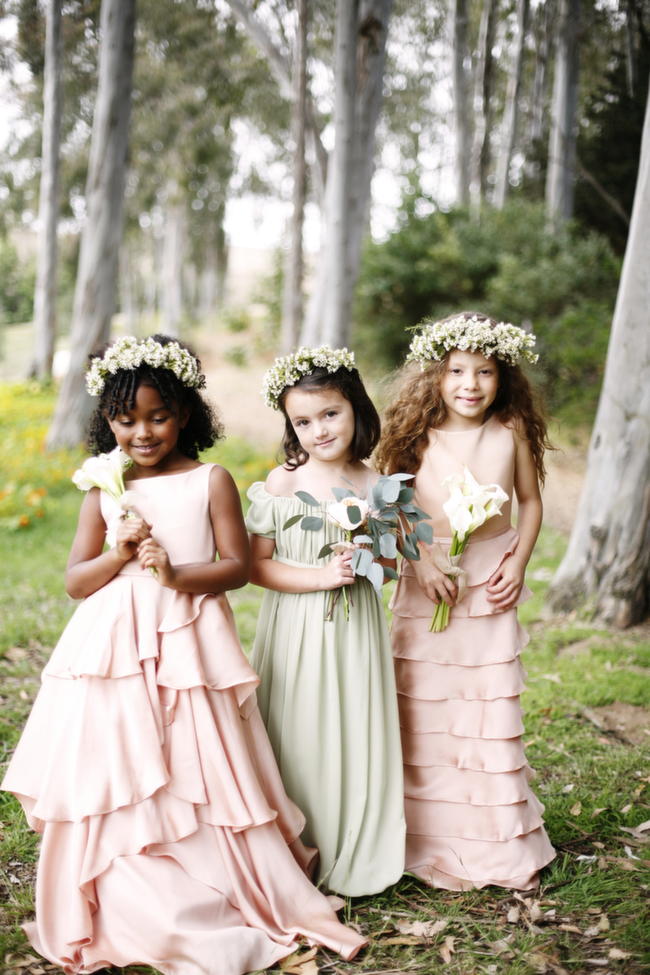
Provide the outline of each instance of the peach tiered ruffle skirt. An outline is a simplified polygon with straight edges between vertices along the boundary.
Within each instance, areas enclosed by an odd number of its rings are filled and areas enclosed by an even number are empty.
[[[468,588],[463,600],[451,610],[449,626],[439,634],[428,632],[435,607],[418,586],[411,565],[405,559],[392,606],[394,616],[392,630],[404,763],[406,819],[407,823],[406,870],[436,887],[459,891],[493,885],[525,890],[537,885],[539,869],[555,856],[542,822],[543,807],[530,788],[532,773],[527,763],[521,737],[523,726],[519,697],[526,677],[519,658],[528,638],[517,620],[516,610],[496,613],[487,598],[486,583],[505,557],[515,549],[519,537],[510,529],[498,535],[470,542],[460,563],[467,572]]]
[[[193,596],[162,588],[152,577],[135,569],[122,574],[79,605],[44,672],[42,686],[2,787],[19,797],[32,827],[43,834],[36,889],[36,921],[25,927],[35,949],[66,972],[92,972],[106,965],[148,964],[169,975],[233,975],[269,967],[295,949],[299,938],[329,947],[350,959],[365,940],[339,923],[327,899],[312,886],[305,873],[312,855],[298,839],[305,823],[301,813],[286,797],[256,703],[257,677],[239,648],[229,604],[224,596]]]

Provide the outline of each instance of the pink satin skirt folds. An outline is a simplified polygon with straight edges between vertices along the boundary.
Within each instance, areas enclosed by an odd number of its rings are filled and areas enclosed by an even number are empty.
[[[461,561],[468,574],[468,590],[462,601],[451,610],[449,627],[439,633],[428,632],[435,606],[418,587],[411,564],[405,560],[392,605],[394,616],[392,629],[404,762],[407,831],[406,870],[435,886],[456,891],[493,885],[526,890],[538,884],[538,870],[555,856],[542,822],[543,807],[530,788],[532,773],[527,763],[521,737],[523,726],[519,698],[526,677],[519,658],[528,638],[517,620],[516,609],[497,613],[487,598],[486,584],[503,559],[515,548],[519,537],[512,528],[498,535],[470,542]],[[526,589],[519,601],[531,595]]]
[[[26,928],[33,946],[67,973],[89,973],[108,965],[147,964],[169,975],[236,975],[269,967],[295,949],[300,938],[329,947],[350,959],[365,940],[338,922],[326,898],[312,886],[304,872],[311,855],[299,842],[304,817],[286,797],[256,704],[257,677],[239,648],[229,605],[224,596],[192,596],[165,589],[146,573],[122,573],[78,607],[45,669],[41,689],[2,786],[19,797],[32,827],[43,834],[36,889],[36,920]]]

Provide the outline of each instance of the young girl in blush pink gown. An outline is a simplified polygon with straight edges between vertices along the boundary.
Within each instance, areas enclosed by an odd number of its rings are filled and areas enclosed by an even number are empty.
[[[543,826],[542,807],[528,785],[531,777],[521,738],[523,727],[519,699],[525,676],[518,656],[528,640],[517,620],[516,605],[528,596],[523,575],[540,529],[542,510],[539,484],[544,478],[543,452],[548,445],[545,422],[534,404],[528,381],[518,362],[523,358],[535,362],[534,338],[518,327],[469,312],[425,325],[412,342],[399,393],[387,412],[376,463],[383,472],[415,472],[415,503],[431,515],[435,546],[421,545],[421,561],[403,561],[393,604],[392,638],[396,672],[404,762],[407,831],[406,870],[432,885],[456,891],[493,885],[526,890],[537,884],[539,870],[555,856]],[[475,530],[459,561],[468,585],[463,595],[444,567],[453,532],[442,506],[449,498],[448,476],[463,476],[466,467],[480,485],[497,483],[509,497],[500,512]],[[438,633],[429,631],[439,601],[450,606],[450,623]],[[517,530],[511,526],[511,500],[517,496]]]
[[[94,453],[122,449],[127,493],[90,487],[82,505],[66,572],[66,589],[81,601],[43,672],[42,685],[2,786],[20,799],[31,826],[43,835],[36,884],[36,920],[25,927],[32,945],[67,973],[93,972],[108,965],[148,964],[168,975],[235,975],[269,967],[296,949],[298,938],[325,945],[351,959],[365,940],[339,923],[331,907],[302,872],[311,857],[298,838],[305,824],[302,815],[286,796],[256,704],[257,677],[241,651],[226,593],[248,581],[249,549],[237,491],[230,474],[217,464],[200,464],[197,453],[217,440],[221,428],[199,390],[204,384],[199,362],[186,347],[161,335],[142,340],[123,338],[92,359],[86,385],[100,399],[91,423],[90,443]]]

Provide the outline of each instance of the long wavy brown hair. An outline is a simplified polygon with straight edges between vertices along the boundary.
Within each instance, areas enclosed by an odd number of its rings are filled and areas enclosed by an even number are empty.
[[[415,474],[419,468],[423,452],[428,442],[428,431],[437,427],[446,419],[447,411],[440,392],[441,382],[449,356],[440,361],[432,361],[423,371],[416,363],[408,363],[397,375],[396,397],[386,410],[382,424],[382,435],[374,459],[375,467],[384,474],[402,472]],[[495,400],[486,413],[486,419],[495,414],[502,423],[512,423],[528,441],[540,482],[544,483],[546,472],[544,462],[544,450],[554,449],[548,438],[547,423],[530,383],[520,366],[509,364],[495,357],[499,374],[498,392]]]

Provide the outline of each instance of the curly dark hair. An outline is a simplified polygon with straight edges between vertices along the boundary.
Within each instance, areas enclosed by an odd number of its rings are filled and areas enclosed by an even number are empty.
[[[135,369],[119,369],[113,374],[108,374],[97,406],[90,419],[87,436],[88,449],[94,454],[111,451],[116,445],[116,440],[107,420],[113,420],[118,413],[131,410],[134,406],[138,388],[143,384],[155,387],[168,410],[175,406],[180,411],[187,410],[189,419],[179,433],[178,450],[190,459],[197,459],[199,452],[211,446],[223,436],[223,427],[215,410],[202,396],[196,388],[187,388],[170,369],[155,367],[143,363]],[[162,346],[179,340],[162,334],[156,334],[151,337]],[[89,363],[105,354],[111,342],[89,356]],[[200,370],[200,361],[188,345],[178,342],[195,358]]]
[[[369,457],[379,440],[381,429],[379,415],[366,390],[358,370],[341,367],[330,374],[325,368],[317,367],[299,379],[294,385],[285,387],[278,399],[278,404],[285,418],[285,429],[282,444],[285,456],[285,466],[294,469],[306,463],[310,457],[303,449],[287,414],[285,406],[286,397],[291,390],[297,388],[308,391],[321,391],[327,389],[337,389],[351,404],[355,420],[354,436],[350,448],[350,459],[354,462],[361,461]]]
[[[376,469],[387,474],[399,472],[417,473],[428,438],[428,431],[439,426],[446,419],[447,411],[440,392],[441,383],[449,356],[439,361],[434,360],[422,371],[417,364],[409,363],[398,372],[396,397],[385,412],[382,436],[375,458]],[[540,483],[544,483],[546,472],[544,462],[544,450],[554,449],[548,438],[547,423],[528,378],[519,365],[512,365],[494,357],[498,370],[498,391],[495,399],[486,413],[486,419],[495,414],[502,423],[511,422],[518,425],[521,435],[528,440]],[[475,316],[489,322],[489,317],[466,311],[467,317]]]

